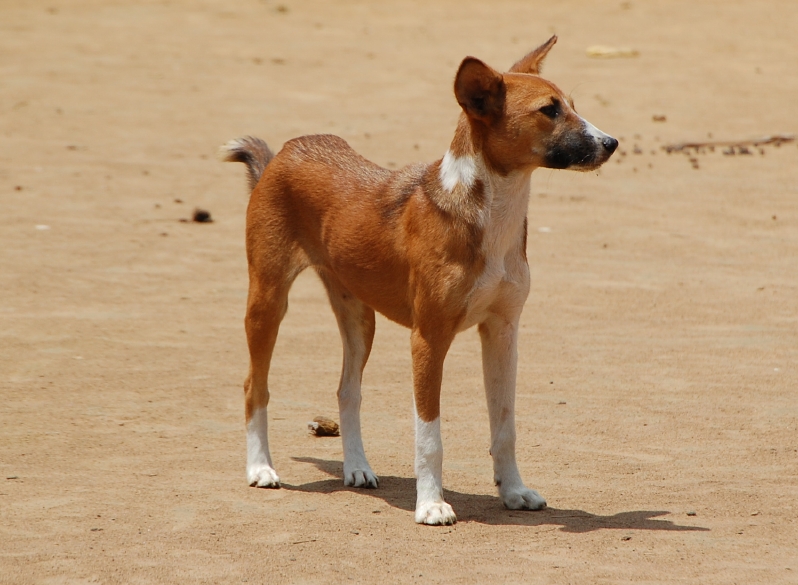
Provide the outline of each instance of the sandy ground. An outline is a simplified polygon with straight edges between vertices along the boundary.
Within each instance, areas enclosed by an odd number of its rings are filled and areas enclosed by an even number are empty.
[[[521,583],[798,583],[798,149],[794,143],[741,155],[666,155],[661,146],[686,140],[741,139],[798,131],[798,7],[793,0],[480,2],[66,1],[2,0],[0,12],[0,583],[335,583],[344,582]],[[447,360],[443,395],[444,483],[460,522],[445,529],[414,525],[413,437],[408,332],[381,318],[365,381],[364,434],[369,459],[383,483],[376,492],[343,488],[341,440],[311,438],[304,423],[317,415],[337,416],[335,398],[341,351],[335,322],[315,275],[304,274],[295,285],[273,362],[272,449],[285,488],[259,491],[245,485],[242,383],[248,364],[242,323],[247,283],[242,231],[247,198],[243,167],[215,161],[216,146],[242,134],[260,135],[276,148],[293,136],[324,131],[340,134],[362,153],[388,168],[443,156],[459,112],[450,87],[458,62],[469,53],[503,68],[555,32],[561,37],[543,73],[573,96],[581,114],[621,140],[621,151],[598,174],[540,170],[533,175],[529,243],[533,287],[522,321],[518,399],[519,461],[525,479],[548,499],[549,509],[537,513],[507,512],[494,494],[477,334],[460,335]],[[590,59],[584,50],[595,43],[635,48],[635,59]],[[180,223],[196,206],[211,210],[214,224]]]

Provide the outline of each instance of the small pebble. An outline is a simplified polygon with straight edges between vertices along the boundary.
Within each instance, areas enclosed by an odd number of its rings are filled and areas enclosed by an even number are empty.
[[[694,511],[689,511],[685,514],[687,514],[687,516],[697,516],[697,513]]]

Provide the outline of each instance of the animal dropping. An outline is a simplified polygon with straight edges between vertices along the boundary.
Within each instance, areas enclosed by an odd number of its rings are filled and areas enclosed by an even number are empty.
[[[193,211],[192,221],[199,223],[209,223],[214,222],[209,211],[198,208]]]
[[[339,425],[331,419],[317,415],[312,422],[307,423],[309,431],[316,436],[320,437],[333,436],[340,436]]]

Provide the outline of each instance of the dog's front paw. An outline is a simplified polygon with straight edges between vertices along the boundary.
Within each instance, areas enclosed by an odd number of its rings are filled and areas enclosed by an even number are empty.
[[[267,465],[262,465],[250,466],[247,470],[247,476],[249,485],[253,487],[266,488],[270,488],[275,489],[280,488],[280,481],[278,476],[274,469]]]
[[[379,479],[367,465],[361,469],[347,469],[346,464],[344,467],[344,485],[349,486],[374,489],[378,487]]]
[[[547,504],[545,500],[537,491],[527,488],[523,485],[519,488],[510,489],[504,490],[500,490],[500,496],[506,508],[514,510],[540,510],[545,508]]]
[[[447,503],[442,501],[440,502],[433,502],[418,504],[415,513],[415,521],[420,524],[435,525],[451,525],[456,523],[457,519],[452,507]]]

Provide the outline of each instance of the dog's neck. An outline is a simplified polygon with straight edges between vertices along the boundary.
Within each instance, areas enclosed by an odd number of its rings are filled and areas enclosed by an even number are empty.
[[[478,144],[474,141],[470,125],[466,117],[461,115],[452,143],[438,166],[438,181],[441,189],[435,194],[435,203],[445,211],[459,217],[468,223],[483,228],[491,227],[502,229],[518,222],[522,223],[526,217],[529,196],[531,170],[515,171],[502,175],[489,167]]]

